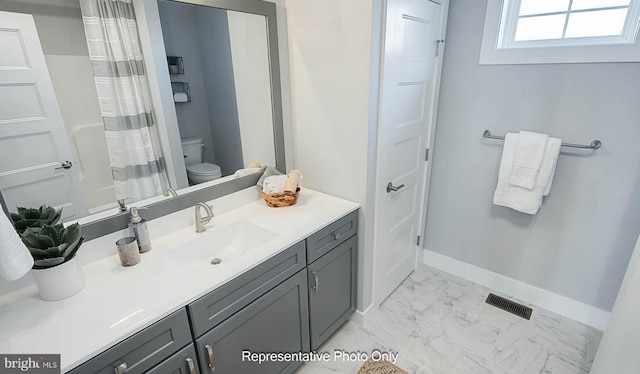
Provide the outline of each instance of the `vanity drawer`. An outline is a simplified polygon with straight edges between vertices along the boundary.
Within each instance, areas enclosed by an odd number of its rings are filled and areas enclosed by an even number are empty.
[[[111,374],[120,372],[130,374],[144,373],[181,348],[191,342],[191,337],[186,310],[184,308],[167,317],[130,337],[112,347],[69,372],[73,374],[97,373]]]
[[[311,263],[323,255],[355,234],[358,229],[358,212],[357,210],[336,221],[307,238],[307,264]]]
[[[145,374],[197,374],[201,373],[199,367],[194,344],[190,344],[149,371]]]
[[[190,304],[189,309],[194,337],[198,337],[217,325],[277,285],[305,267],[306,263],[305,254],[305,242],[301,241],[288,249],[243,274]]]

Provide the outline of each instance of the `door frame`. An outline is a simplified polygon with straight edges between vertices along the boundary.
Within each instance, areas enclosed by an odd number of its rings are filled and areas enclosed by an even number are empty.
[[[372,36],[370,74],[369,121],[368,128],[367,187],[365,203],[364,238],[364,249],[371,248],[370,255],[365,255],[359,265],[363,270],[359,275],[359,314],[355,318],[356,322],[366,322],[366,317],[369,312],[376,310],[379,305],[374,297],[375,275],[375,260],[377,249],[379,245],[375,229],[379,213],[375,205],[377,194],[387,193],[384,189],[384,181],[380,181],[377,171],[377,166],[379,155],[378,143],[379,139],[380,106],[383,59],[387,9],[387,0],[374,0],[373,5]],[[430,135],[429,133],[428,144],[430,154],[428,162],[431,164],[437,123],[437,114],[444,50],[444,43],[440,43],[438,56],[435,62],[434,70],[433,99],[430,105],[432,110]],[[429,164],[425,169],[425,181],[422,196],[423,201],[420,211],[419,233],[421,237],[421,242],[419,250],[423,248],[426,225],[426,213],[430,181],[431,168]],[[439,39],[445,39],[449,4],[449,0],[424,0],[440,4],[440,27],[438,31]],[[421,261],[422,256],[419,252],[417,263]]]

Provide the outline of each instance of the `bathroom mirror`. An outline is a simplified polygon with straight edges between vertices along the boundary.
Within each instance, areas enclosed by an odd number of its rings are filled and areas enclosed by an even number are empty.
[[[255,156],[266,164],[273,162],[279,170],[284,171],[285,167],[278,43],[275,4],[257,0],[201,0],[197,1],[133,0],[136,8],[136,16],[148,16],[148,8],[155,8],[159,17],[178,13],[170,7],[182,6],[202,9],[190,13],[204,15],[210,9],[217,12],[218,18],[227,20],[227,33],[233,34],[228,42],[237,51],[226,59],[236,62],[240,56],[251,56],[252,50],[239,46],[242,42],[258,44],[248,33],[238,33],[237,29],[247,29],[247,25],[263,31],[257,38],[263,43],[260,48],[264,58],[262,65],[264,70],[261,80],[267,84],[260,90],[246,91],[247,82],[237,82],[247,75],[242,73],[242,68],[253,72],[261,70],[253,66],[231,67],[239,76],[230,81],[245,87],[232,86],[236,93],[236,122],[252,123],[255,128],[236,126],[235,140],[217,146],[211,136],[187,126],[179,131],[179,138],[170,139],[182,160],[181,138],[203,138],[204,151],[203,162],[219,164],[223,172],[223,178],[184,189],[177,188],[179,196],[173,198],[159,197],[144,202],[149,208],[145,215],[149,220],[189,206],[200,200],[209,200],[255,184],[259,175],[236,178],[227,175],[254,160],[250,152],[244,152],[244,145],[251,144],[250,149],[261,147],[262,156]],[[68,136],[79,141],[79,146],[71,145],[75,157],[80,152],[78,148],[87,148],[90,153],[106,152],[106,145],[95,140],[102,127],[99,111],[95,111],[98,105],[86,45],[75,43],[85,37],[77,0],[5,0],[0,5],[0,11],[33,14],[49,69],[53,72],[52,79],[65,124],[72,123],[75,127],[67,131]],[[212,101],[206,86],[199,90],[208,94],[197,98],[206,102],[204,106],[194,96],[203,80],[193,76],[195,70],[190,68],[193,58],[186,54],[182,56],[185,71],[181,74],[171,74],[167,56],[184,52],[167,48],[162,58],[153,57],[153,64],[164,67],[167,80],[190,83],[191,102],[170,102],[179,123],[203,125],[207,121],[195,120],[189,106],[207,107],[206,100]],[[118,214],[114,201],[105,200],[103,204],[96,204],[89,212],[94,213],[91,220],[82,220],[84,234],[88,239],[126,227],[126,214]],[[41,191],[20,187],[6,189],[0,183],[0,200],[4,200],[9,210],[15,210],[14,205],[34,206],[46,202],[55,206],[56,202]],[[111,177],[108,162],[78,158],[79,162],[74,165],[86,178],[89,173],[99,174],[98,181]],[[235,154],[235,163],[226,161],[216,153],[230,144]],[[175,24],[161,28],[174,38],[178,37]],[[155,108],[155,112],[167,112],[166,102]],[[48,189],[58,195],[68,192],[64,188]],[[141,25],[138,18],[138,28],[153,28],[150,24]],[[7,170],[0,170],[0,180],[8,174]],[[217,100],[230,99],[218,92]],[[25,203],[15,196],[25,193]],[[176,38],[171,48],[176,48],[180,43]],[[186,179],[177,186],[186,187]],[[185,167],[176,161],[174,167]],[[237,95],[248,92],[251,97]],[[75,215],[71,219],[79,219],[83,215]],[[4,136],[0,125],[0,139]],[[270,158],[263,152],[271,152]]]

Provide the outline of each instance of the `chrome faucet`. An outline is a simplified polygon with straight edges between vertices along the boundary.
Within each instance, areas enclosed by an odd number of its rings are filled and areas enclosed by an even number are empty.
[[[164,192],[164,196],[168,196],[177,197],[178,195],[176,191],[171,187],[167,187]]]
[[[200,202],[195,205],[195,208],[196,232],[199,233],[203,232],[207,229],[204,225],[208,223],[214,215],[211,208],[207,203]],[[203,217],[202,218],[200,208],[204,208],[207,216]]]

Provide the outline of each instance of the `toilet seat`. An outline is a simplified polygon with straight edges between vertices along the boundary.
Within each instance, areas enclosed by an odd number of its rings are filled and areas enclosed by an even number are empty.
[[[199,164],[191,165],[186,167],[187,173],[196,176],[221,176],[221,169],[218,165],[209,163],[201,163]]]

